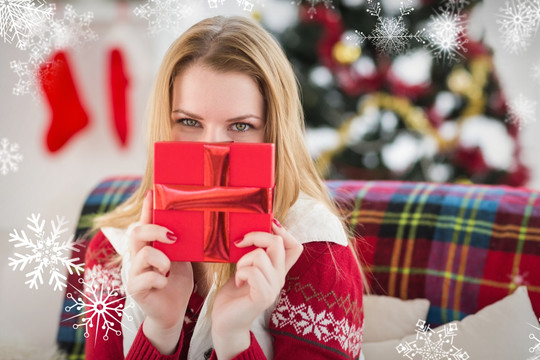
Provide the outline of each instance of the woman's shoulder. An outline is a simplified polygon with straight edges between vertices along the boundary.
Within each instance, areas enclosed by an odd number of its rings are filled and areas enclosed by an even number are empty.
[[[355,288],[361,292],[362,282],[362,278],[360,268],[356,257],[349,245],[345,246],[329,242],[312,242],[304,244],[303,252],[295,264],[290,270],[287,277],[287,282],[315,282],[321,286],[330,289],[336,286],[344,286],[350,291]]]
[[[137,223],[133,223],[128,228],[103,227],[97,230],[88,244],[85,258],[87,263],[89,262],[109,262],[113,258],[119,255],[122,256],[128,251],[128,241],[130,233]]]
[[[134,223],[126,228],[104,227],[99,229],[92,238],[87,248],[86,257],[86,261],[101,262],[107,262],[111,259],[119,255],[122,256],[126,254],[128,250],[129,238],[130,233],[138,223]]]
[[[331,288],[340,284],[347,287],[347,291],[355,291],[359,289],[361,294],[361,274],[357,259],[349,244],[347,235],[340,219],[324,204],[302,193],[299,198],[290,210],[283,223],[287,231],[303,244],[304,250],[295,264],[290,270],[287,277],[289,283],[300,282],[304,283],[309,282],[317,283],[321,287]]]
[[[348,244],[347,236],[341,220],[323,203],[301,192],[299,197],[288,212],[283,222],[284,227],[302,244],[317,242],[329,242],[345,246]]]
[[[101,229],[96,232],[88,243],[85,255],[85,263],[87,268],[95,264],[103,264],[109,262],[111,258],[115,257],[116,252],[114,248],[110,242]]]

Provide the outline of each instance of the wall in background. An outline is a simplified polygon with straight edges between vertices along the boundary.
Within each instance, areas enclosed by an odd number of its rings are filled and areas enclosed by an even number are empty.
[[[0,105],[2,115],[0,121],[0,136],[18,144],[24,158],[17,171],[0,177],[0,202],[1,206],[0,227],[0,316],[5,320],[0,327],[0,348],[13,344],[31,344],[42,349],[53,346],[55,340],[63,293],[45,285],[36,290],[25,285],[25,272],[14,271],[8,267],[8,259],[15,251],[12,244],[8,243],[9,233],[12,229],[26,230],[27,217],[37,212],[47,221],[46,230],[50,231],[49,221],[54,220],[57,215],[65,217],[69,222],[69,233],[73,233],[84,200],[94,186],[105,177],[118,174],[141,174],[145,167],[144,113],[153,75],[164,50],[163,43],[168,43],[169,39],[146,37],[146,21],[132,16],[124,24],[131,30],[127,33],[120,33],[117,23],[118,9],[111,3],[96,3],[95,16],[91,28],[98,34],[99,40],[68,51],[69,63],[81,99],[90,117],[90,124],[77,134],[57,153],[51,154],[46,151],[45,138],[49,127],[50,117],[47,101],[41,94],[34,98],[30,95],[16,96],[11,93],[18,77],[9,67],[12,60],[24,60],[24,54],[11,44],[0,42]],[[107,76],[107,58],[114,44],[113,37],[118,37],[125,56],[129,80],[131,134],[126,147],[122,148],[115,137],[110,115]],[[78,13],[90,10],[75,4]]]
[[[515,97],[521,94],[535,104],[532,110],[536,116],[536,121],[525,126],[520,133],[521,144],[523,151],[523,161],[530,167],[531,177],[528,186],[535,189],[540,189],[540,160],[538,156],[540,149],[538,138],[540,134],[540,102],[540,78],[533,78],[532,69],[534,65],[540,67],[540,36],[538,32],[531,45],[525,53],[519,55],[511,54],[502,47],[500,40],[499,25],[496,20],[499,9],[503,6],[504,0],[495,0],[493,1],[485,1],[476,8],[470,20],[470,31],[476,35],[484,37],[484,41],[494,49],[494,62],[504,90],[508,98]]]

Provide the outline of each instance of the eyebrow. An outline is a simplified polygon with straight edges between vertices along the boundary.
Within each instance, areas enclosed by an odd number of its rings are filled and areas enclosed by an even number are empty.
[[[246,115],[242,115],[226,120],[227,122],[231,122],[243,120],[249,118],[254,118],[260,120],[262,120],[262,118],[256,115],[252,114],[244,114]],[[203,119],[203,117],[199,115],[190,112],[182,109],[176,109],[171,112],[173,113],[182,113],[188,116],[198,120]]]
[[[198,119],[202,119],[202,116],[196,115],[198,114],[191,113],[185,110],[181,109],[176,109],[171,112],[173,113],[182,113],[190,117],[192,117]]]

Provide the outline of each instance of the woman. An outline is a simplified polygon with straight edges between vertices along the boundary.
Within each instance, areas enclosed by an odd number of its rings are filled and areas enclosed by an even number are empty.
[[[148,165],[139,189],[126,203],[98,220],[95,227],[101,229],[92,240],[87,252],[86,263],[92,274],[103,272],[98,278],[115,278],[109,274],[122,272],[120,280],[127,288],[125,311],[122,319],[123,335],[117,336],[104,334],[106,329],[92,328],[86,343],[87,358],[186,359],[264,359],[268,358],[351,359],[359,357],[362,332],[362,273],[351,244],[310,158],[303,140],[303,116],[296,80],[290,64],[276,41],[256,23],[241,17],[214,17],[197,23],[173,43],[159,69],[151,100],[150,115]],[[183,240],[166,228],[151,224],[152,200],[153,142],[165,140],[216,142],[274,142],[276,151],[276,181],[272,233],[252,232],[234,245],[240,247],[254,245],[259,248],[243,256],[236,265],[176,262],[171,263],[163,253],[151,246],[153,241],[168,243]]]

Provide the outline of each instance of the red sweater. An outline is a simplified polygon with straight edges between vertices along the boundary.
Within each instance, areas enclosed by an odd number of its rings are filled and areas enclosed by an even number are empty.
[[[273,341],[274,359],[355,359],[359,356],[362,337],[363,314],[362,307],[362,285],[360,273],[353,255],[349,248],[330,243],[313,242],[304,244],[304,250],[298,261],[290,270],[276,306],[270,318],[269,326]],[[119,311],[111,311],[108,326],[102,325],[87,327],[88,335],[85,348],[87,360],[123,359],[123,350],[121,328],[121,311],[126,294],[121,291],[111,292],[107,302]],[[100,230],[92,239],[86,253],[85,283],[94,285],[98,293],[107,293],[107,288],[121,289],[120,268],[107,265],[116,251]],[[204,299],[194,292],[191,296],[182,332],[176,353],[172,355],[162,355],[148,340],[140,327],[126,359],[186,359],[192,334]],[[252,333],[250,348],[240,354],[234,359],[267,359]],[[210,351],[211,359],[217,359],[216,355]]]

